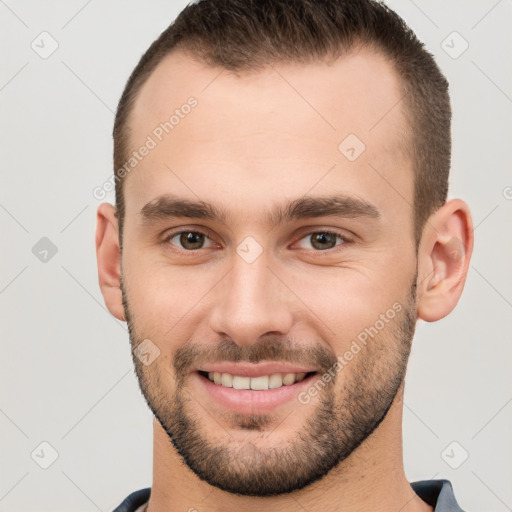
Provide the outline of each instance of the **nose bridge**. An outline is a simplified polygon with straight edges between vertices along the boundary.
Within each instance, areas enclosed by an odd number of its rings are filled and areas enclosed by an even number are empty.
[[[233,259],[233,267],[222,283],[212,317],[212,328],[219,334],[226,335],[238,344],[252,344],[261,336],[269,332],[281,334],[285,334],[290,330],[292,321],[292,313],[286,300],[282,284],[268,267],[270,262],[263,254],[250,264],[237,254]]]

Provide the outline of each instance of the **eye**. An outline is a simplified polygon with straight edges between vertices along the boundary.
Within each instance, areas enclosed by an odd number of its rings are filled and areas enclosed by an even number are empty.
[[[346,240],[340,235],[338,233],[326,231],[316,231],[318,232],[313,232],[302,238],[299,243],[303,244],[305,240],[305,242],[311,245],[308,247],[301,244],[301,248],[309,249],[312,248],[316,250],[326,250],[331,249],[337,246],[336,242],[338,239],[342,242],[337,245],[342,245]]]
[[[171,234],[165,238],[165,241],[175,245],[181,246],[180,248],[184,249],[188,251],[192,251],[202,249],[209,246],[213,244],[209,237],[204,233],[200,231],[193,231],[182,231]],[[210,245],[205,246],[205,241],[209,241]]]

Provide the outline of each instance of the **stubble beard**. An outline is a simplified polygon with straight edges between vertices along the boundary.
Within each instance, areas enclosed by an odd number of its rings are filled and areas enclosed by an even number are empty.
[[[203,420],[212,421],[203,408],[194,403],[195,398],[188,392],[186,374],[197,348],[177,350],[174,359],[176,385],[174,395],[169,397],[169,390],[162,384],[161,373],[165,369],[155,364],[146,368],[134,353],[134,349],[144,340],[134,324],[125,288],[121,286],[132,351],[132,355],[141,392],[148,406],[167,434],[173,446],[184,462],[198,477],[213,486],[233,494],[264,497],[289,493],[303,488],[321,479],[335,468],[341,469],[350,463],[349,457],[377,428],[387,414],[405,377],[416,320],[415,278],[407,301],[393,323],[390,323],[361,350],[347,366],[318,393],[318,400],[306,420],[289,437],[285,443],[234,442],[221,427],[224,443],[210,436]],[[240,347],[230,340],[221,342],[222,351],[215,354],[227,356],[227,360],[241,360],[255,362],[262,360],[284,360],[280,357],[288,354],[284,344],[276,343],[276,337],[248,347]],[[231,427],[241,431],[258,431],[271,442],[274,419],[271,414],[245,415],[233,413],[230,417]],[[302,361],[307,364],[315,362],[325,371],[337,361],[336,356],[322,347],[316,347]],[[341,375],[343,380],[342,386],[336,385]],[[297,401],[296,408],[306,407]],[[195,406],[199,415],[190,410]],[[294,424],[292,411],[289,420]]]

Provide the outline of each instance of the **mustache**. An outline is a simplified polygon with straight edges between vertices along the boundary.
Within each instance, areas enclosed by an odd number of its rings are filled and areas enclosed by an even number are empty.
[[[313,346],[293,345],[290,340],[277,336],[269,335],[251,345],[240,346],[230,339],[223,339],[213,345],[207,345],[196,342],[188,342],[175,352],[173,364],[177,375],[182,376],[201,365],[209,363],[221,362],[231,362],[235,363],[244,362],[256,364],[261,361],[272,362],[283,362],[316,367],[320,372],[325,373],[337,362],[337,355],[320,344]]]

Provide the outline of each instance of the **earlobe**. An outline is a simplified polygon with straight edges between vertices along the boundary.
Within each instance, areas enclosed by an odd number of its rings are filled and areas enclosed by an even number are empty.
[[[429,322],[438,320],[446,316],[454,309],[461,295],[465,282],[473,247],[473,230],[470,212],[467,204],[460,200],[451,200],[446,203],[430,217],[424,229],[418,256],[419,261],[418,300],[418,317]]]
[[[122,321],[126,320],[122,301],[121,284],[121,255],[119,242],[118,223],[114,206],[107,203],[103,203],[98,207],[97,214],[96,241],[96,251],[98,270],[99,285],[107,308],[113,316]]]

